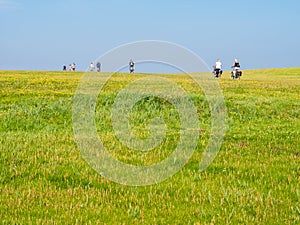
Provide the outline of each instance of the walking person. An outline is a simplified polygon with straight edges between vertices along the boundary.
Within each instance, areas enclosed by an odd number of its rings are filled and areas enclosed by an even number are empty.
[[[97,72],[100,72],[101,70],[101,63],[99,62],[97,62],[96,66]]]
[[[76,64],[74,62],[72,65],[73,72],[77,71],[76,70]]]
[[[94,64],[92,63],[94,62],[91,62],[90,67],[90,71],[93,72],[95,68]]]
[[[134,63],[132,59],[130,59],[129,66],[130,73],[134,73],[135,68],[134,67]]]

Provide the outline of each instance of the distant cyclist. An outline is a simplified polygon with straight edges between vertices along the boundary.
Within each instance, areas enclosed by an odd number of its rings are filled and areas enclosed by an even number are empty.
[[[235,59],[233,64],[232,67],[234,71],[236,71],[240,69],[240,64],[238,60],[239,59]]]
[[[231,77],[234,79],[240,79],[240,78],[242,75],[242,71],[240,69],[240,64],[238,60],[236,59],[235,59],[233,64],[232,67],[233,69],[231,73]]]
[[[222,70],[222,63],[220,59],[217,59],[217,60],[214,66],[213,65],[214,71],[214,75],[215,77],[219,77],[221,76],[223,71]]]

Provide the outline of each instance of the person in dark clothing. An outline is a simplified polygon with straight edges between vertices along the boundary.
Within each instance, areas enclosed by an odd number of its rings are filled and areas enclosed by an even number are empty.
[[[129,67],[130,73],[134,73],[135,68],[134,67],[134,63],[132,59],[131,59],[129,63]]]
[[[235,59],[233,64],[232,67],[233,69],[231,73],[232,75],[231,77],[234,79],[239,79],[242,75],[242,71],[240,69],[240,64],[238,60],[236,59]]]
[[[238,70],[240,68],[240,64],[238,60],[236,59],[235,58],[233,65],[231,66],[235,69],[233,70]]]
[[[101,70],[101,63],[99,62],[97,62],[96,66],[97,72],[100,72]]]

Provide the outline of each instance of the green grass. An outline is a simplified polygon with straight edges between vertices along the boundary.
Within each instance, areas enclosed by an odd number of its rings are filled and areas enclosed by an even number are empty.
[[[222,89],[227,108],[227,119],[228,129],[220,152],[208,169],[202,172],[198,170],[203,150],[207,143],[210,132],[210,113],[207,102],[200,88],[187,75],[161,75],[179,84],[188,92],[198,110],[201,129],[201,135],[197,149],[187,165],[174,176],[163,182],[152,186],[136,187],[123,186],[110,181],[100,176],[83,160],[74,138],[72,123],[73,97],[83,73],[16,71],[0,71],[0,223],[5,224],[300,224],[300,146],[299,142],[300,130],[300,69],[294,69],[272,69],[245,71],[241,80],[230,80],[228,71],[218,81]],[[155,150],[145,153],[132,151],[120,143],[114,135],[110,119],[110,109],[119,90],[134,80],[149,75],[137,74],[114,74],[99,96],[95,118],[99,135],[111,153],[120,160],[137,165],[151,165],[168,156],[174,149],[178,141],[178,115],[170,104],[155,98],[150,98],[137,104],[132,112],[131,124],[136,135],[143,139],[150,134],[145,125],[154,116],[162,114],[168,126],[165,142]]]

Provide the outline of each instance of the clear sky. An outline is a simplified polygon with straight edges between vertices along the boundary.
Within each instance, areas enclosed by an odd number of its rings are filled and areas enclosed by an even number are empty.
[[[286,67],[300,67],[299,55],[300,49],[300,0],[294,0],[203,0],[122,0],[0,0],[0,69],[55,70],[61,70],[63,64],[76,63],[79,70],[85,70],[92,61],[109,50],[127,42],[146,40],[160,40],[173,42],[186,47],[196,53],[209,65],[213,65],[216,59],[220,57],[223,62],[225,69],[229,69],[234,59],[238,57],[243,69]]]

